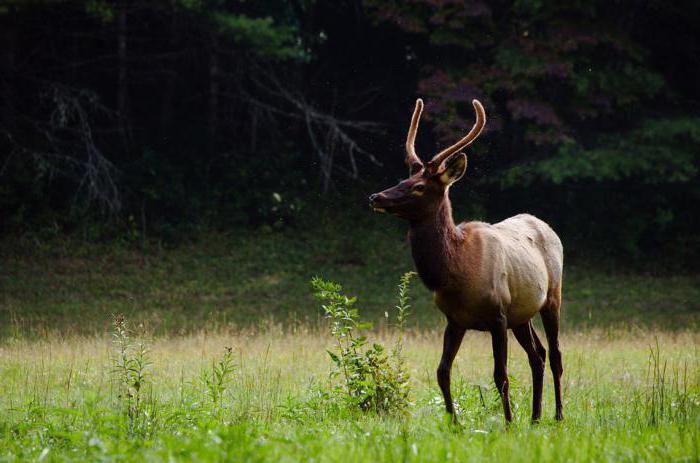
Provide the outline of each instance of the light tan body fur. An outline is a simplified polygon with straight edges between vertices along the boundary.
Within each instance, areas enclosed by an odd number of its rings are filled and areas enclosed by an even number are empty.
[[[475,329],[488,329],[488,323],[492,317],[480,310],[495,310],[504,309],[509,328],[526,323],[543,307],[549,294],[558,290],[561,286],[563,262],[563,250],[561,242],[555,232],[544,222],[529,214],[521,214],[492,225],[481,222],[462,223],[458,228],[464,237],[461,246],[468,248],[454,254],[469,261],[460,279],[463,284],[463,310],[456,310],[450,297],[441,297],[440,290],[435,293],[436,302],[442,311],[451,315],[459,325]]]
[[[445,253],[449,262],[441,262],[444,272],[435,286],[434,295],[436,305],[451,321],[467,329],[489,330],[496,318],[503,313],[510,328],[526,323],[543,308],[549,296],[558,293],[561,287],[563,260],[563,250],[561,242],[555,232],[544,222],[529,214],[521,214],[492,225],[482,222],[464,222],[445,235]],[[417,268],[420,275],[432,271],[417,257]]]

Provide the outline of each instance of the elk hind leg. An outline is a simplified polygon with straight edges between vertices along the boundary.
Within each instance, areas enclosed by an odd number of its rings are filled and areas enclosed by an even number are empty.
[[[555,396],[556,410],[555,418],[558,420],[563,420],[563,414],[561,392],[561,377],[563,373],[562,357],[559,346],[559,330],[561,299],[561,284],[558,287],[550,291],[546,304],[540,312],[549,347],[550,355],[550,366],[553,375]]]
[[[545,359],[544,349],[540,344],[538,345],[539,340],[535,341],[536,337],[531,321],[516,327],[512,330],[517,340],[527,354],[532,374],[533,389],[532,410],[532,422],[538,422],[541,416],[542,394]]]
[[[494,360],[494,380],[498,391],[502,400],[504,411],[505,419],[508,423],[512,421],[512,413],[509,398],[509,382],[507,374],[507,324],[505,316],[501,316],[496,324],[491,331]]]

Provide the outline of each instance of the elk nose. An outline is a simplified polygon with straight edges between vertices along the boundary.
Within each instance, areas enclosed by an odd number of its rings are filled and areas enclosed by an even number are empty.
[[[379,196],[379,194],[377,193],[369,195],[369,199],[370,203],[374,202]]]

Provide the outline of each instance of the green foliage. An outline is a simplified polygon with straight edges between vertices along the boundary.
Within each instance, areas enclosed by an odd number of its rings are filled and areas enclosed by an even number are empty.
[[[295,26],[290,24],[281,24],[272,17],[267,15],[258,18],[250,9],[234,8],[219,0],[178,0],[177,5],[185,11],[192,13],[211,22],[212,29],[220,34],[222,38],[228,38],[232,39],[234,46],[242,50],[246,50],[260,57],[282,61],[289,60],[299,60],[308,57],[299,40],[299,32]],[[274,5],[272,9],[279,16],[280,10],[285,11],[281,5]],[[264,11],[271,11],[260,5],[255,6]],[[236,12],[237,9],[245,9],[245,13]]]
[[[121,315],[116,315],[113,321],[113,342],[115,349],[111,360],[113,368],[112,372],[117,383],[119,391],[119,398],[125,409],[128,420],[129,433],[147,435],[155,423],[157,407],[152,395],[148,395],[149,390],[149,371],[152,367],[152,363],[149,357],[150,351],[147,345],[144,341],[135,342],[132,338],[125,317]]]
[[[411,281],[418,273],[411,271],[403,274],[398,285],[398,299],[396,307],[396,326],[398,334],[393,353],[399,366],[399,370],[404,370],[403,365],[404,361],[403,356],[403,352],[404,334],[406,326],[406,322],[409,314],[411,306],[410,302],[409,289]],[[385,318],[389,320],[389,313],[385,311]]]
[[[279,60],[300,59],[307,57],[304,51],[299,45],[296,29],[292,27],[275,25],[273,18],[269,17],[259,18],[253,18],[243,15],[235,15],[217,12],[213,15],[214,21],[222,33],[232,37],[235,43],[249,47],[256,53],[262,56]]]
[[[85,0],[85,11],[101,19],[104,23],[110,22],[114,20],[114,5],[111,3],[104,0]]]
[[[387,353],[385,347],[379,343],[369,344],[367,336],[360,333],[372,325],[360,322],[359,311],[355,306],[356,298],[344,296],[340,285],[314,277],[311,282],[316,298],[324,302],[322,306],[326,316],[330,321],[331,335],[336,339],[337,349],[328,353],[336,368],[334,375],[342,375],[344,387],[338,389],[338,393],[349,406],[381,413],[404,410],[409,404],[409,379],[402,353],[403,345],[403,329],[409,307],[408,286],[413,273],[409,272],[402,277],[399,286],[399,301],[397,305],[397,320],[400,331],[396,344],[391,353]]]
[[[232,348],[226,347],[224,352],[218,360],[212,362],[211,368],[201,371],[200,379],[211,402],[215,407],[219,407],[223,396],[229,386],[233,374],[235,370],[234,365]]]
[[[419,91],[437,102],[436,111],[430,113],[444,142],[452,141],[463,129],[460,121],[469,111],[469,101],[475,97],[485,98],[488,107],[507,116],[507,121],[491,121],[491,130],[501,131],[507,127],[512,130],[498,135],[514,139],[530,151],[533,145],[554,150],[563,143],[577,137],[576,128],[591,121],[602,122],[620,112],[649,103],[653,97],[667,92],[667,84],[662,75],[648,66],[648,52],[610,25],[616,18],[609,17],[604,4],[570,5],[564,8],[532,2],[517,2],[514,9],[500,11],[498,6],[491,7],[480,3],[469,15],[469,22],[460,22],[447,20],[459,14],[452,3],[442,4],[426,13],[421,29],[433,45],[453,47],[451,53],[476,59],[453,60],[448,66],[428,67],[432,70],[419,85]],[[403,17],[398,7],[390,14],[383,13],[404,28]],[[596,17],[595,23],[582,24],[581,17]],[[445,35],[454,34],[462,38],[458,40],[445,40]],[[512,27],[506,31],[495,21],[509,23]],[[417,10],[430,1],[418,2]],[[373,2],[385,9],[385,2]],[[431,29],[430,22],[440,26]]]
[[[573,142],[564,144],[553,157],[537,161],[517,165],[504,172],[502,182],[505,187],[526,186],[536,180],[561,184],[568,181],[590,180],[597,182],[613,182],[633,179],[640,183],[654,185],[668,183],[689,183],[697,180],[700,155],[700,118],[680,118],[676,119],[648,120],[641,123],[641,127],[623,135],[602,136],[594,148],[587,149]]]

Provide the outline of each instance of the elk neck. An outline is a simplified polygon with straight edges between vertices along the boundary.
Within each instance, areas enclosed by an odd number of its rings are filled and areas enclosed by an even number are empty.
[[[443,199],[425,215],[419,219],[410,221],[409,238],[413,258],[419,275],[424,284],[432,291],[445,287],[449,284],[450,269],[455,267],[451,264],[456,255],[456,250],[462,238],[462,233],[456,226],[453,219],[451,204],[446,191]]]

